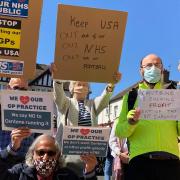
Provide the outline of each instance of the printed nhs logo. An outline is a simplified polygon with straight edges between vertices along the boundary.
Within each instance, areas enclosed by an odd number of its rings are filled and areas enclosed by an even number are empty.
[[[12,74],[21,75],[23,74],[24,62],[20,61],[19,62],[17,61],[13,61],[15,62],[11,61],[7,62],[9,61],[0,61],[0,73],[8,74]]]

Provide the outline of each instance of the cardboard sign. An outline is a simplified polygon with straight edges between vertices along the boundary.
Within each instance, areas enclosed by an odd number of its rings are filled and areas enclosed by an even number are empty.
[[[81,7],[65,5],[59,5],[58,9],[57,28],[56,40],[55,61],[56,66],[58,70],[54,75],[54,79],[75,80],[94,82],[114,82],[113,76],[118,70],[122,48],[123,40],[125,29],[127,16],[127,12],[115,11]]]
[[[138,90],[138,100],[139,106],[141,110],[141,114],[140,119],[153,120],[180,120],[180,90],[169,89],[165,89],[163,90]]]
[[[36,60],[38,44],[39,29],[42,5],[42,0],[0,0],[0,76],[7,77],[15,77],[24,76],[28,79],[32,79],[34,77],[36,68]],[[21,65],[21,73],[18,72],[14,73],[9,73],[9,63],[10,61],[16,63],[19,61]],[[8,64],[8,65],[4,66],[4,64]]]
[[[44,92],[20,91],[7,90],[3,90],[1,93],[1,113],[2,129],[5,130],[11,130],[18,127],[28,127],[33,130],[32,131],[32,132],[45,133],[50,133],[51,131],[53,119],[53,100],[52,93]]]
[[[110,128],[99,128],[91,127],[79,127],[65,126],[63,130],[63,154],[66,155],[74,155],[89,154],[94,154],[98,157],[104,157],[107,155],[107,151],[108,143],[110,132]]]

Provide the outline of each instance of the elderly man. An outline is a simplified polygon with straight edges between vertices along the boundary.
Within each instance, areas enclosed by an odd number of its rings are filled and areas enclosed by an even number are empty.
[[[130,160],[129,165],[128,180],[180,180],[180,163],[179,158],[178,139],[178,135],[180,135],[180,122],[168,120],[147,120],[139,119],[140,115],[140,109],[137,108],[138,103],[136,101],[133,108],[130,111],[128,98],[129,94],[126,94],[123,98],[122,108],[116,128],[116,136],[123,138],[126,137],[128,138],[129,146]],[[139,85],[139,89],[162,89],[163,85],[161,82],[161,78],[163,70],[163,66],[161,58],[154,54],[149,54],[142,59],[140,66],[140,70],[143,80]]]
[[[3,153],[1,151],[0,158],[0,169],[1,179],[12,180],[58,180],[62,179],[67,180],[79,180],[78,176],[72,171],[66,168],[62,167],[60,159],[61,154],[60,149],[57,142],[52,136],[46,135],[40,135],[33,143],[30,147],[28,151],[25,159],[25,163],[21,163],[14,166],[10,169],[8,169],[8,160],[15,156],[16,150],[20,147],[22,139],[12,133],[12,141],[14,145],[13,150],[10,151],[6,149]],[[82,159],[86,164],[84,172],[84,178],[88,180],[96,180],[96,176],[94,172],[95,171],[96,159],[92,156],[81,156]]]
[[[29,146],[30,146],[34,139],[34,134],[31,135],[31,133],[30,129],[22,127],[14,130],[13,133],[17,133],[18,135],[22,130],[22,134],[25,133],[27,138],[23,140],[21,147],[18,151],[19,155],[22,156],[22,160],[23,159],[27,151]],[[7,89],[12,90],[27,90],[28,88],[28,84],[26,80],[22,78],[11,78],[7,87]],[[11,133],[10,131],[6,131],[0,130],[0,151],[4,149],[8,146],[9,150],[10,149],[12,148],[11,139]]]

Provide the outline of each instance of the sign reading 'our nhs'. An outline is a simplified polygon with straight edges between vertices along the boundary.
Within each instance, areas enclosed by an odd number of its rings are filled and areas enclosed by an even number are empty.
[[[29,1],[30,0],[0,0],[0,15],[10,16],[23,17],[28,17]]]

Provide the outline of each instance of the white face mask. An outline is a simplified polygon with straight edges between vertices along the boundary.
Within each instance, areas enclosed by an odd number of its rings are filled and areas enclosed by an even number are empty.
[[[74,93],[85,94],[87,95],[89,90],[88,91],[88,87],[82,86],[75,86],[74,89]]]
[[[152,83],[156,83],[160,81],[161,77],[161,69],[158,68],[153,65],[150,69],[148,69],[144,68],[144,78],[147,82]]]

